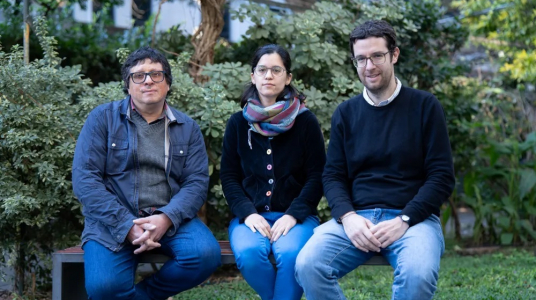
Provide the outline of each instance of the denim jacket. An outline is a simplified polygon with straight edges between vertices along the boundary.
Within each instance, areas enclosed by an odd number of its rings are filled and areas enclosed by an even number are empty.
[[[126,99],[100,105],[90,113],[80,134],[76,146],[73,164],[73,190],[82,205],[82,212],[85,218],[85,225],[82,237],[83,244],[89,240],[97,241],[113,251],[119,251],[126,241],[127,235],[133,225],[133,220],[138,218],[138,198],[139,192],[137,150],[137,129],[130,117],[130,95]],[[194,218],[206,199],[208,186],[208,160],[203,137],[198,125],[187,115],[167,106],[166,111],[166,175],[171,191],[171,198],[166,206],[161,207],[155,212],[167,214],[173,224],[166,234],[173,235],[182,223]]]

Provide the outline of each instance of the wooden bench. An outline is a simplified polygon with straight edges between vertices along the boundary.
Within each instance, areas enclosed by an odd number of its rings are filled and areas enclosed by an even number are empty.
[[[52,300],[86,300],[87,296],[84,285],[85,281],[84,274],[84,265],[83,249],[79,246],[57,251],[53,253],[53,271],[52,275],[53,281]],[[221,260],[222,264],[235,264],[235,259],[228,241],[218,241],[221,248]],[[164,263],[170,258],[164,254],[147,253],[142,253],[140,259],[140,263]],[[365,265],[389,265],[387,261],[382,256],[378,254],[365,263]],[[272,256],[271,260],[274,262]]]

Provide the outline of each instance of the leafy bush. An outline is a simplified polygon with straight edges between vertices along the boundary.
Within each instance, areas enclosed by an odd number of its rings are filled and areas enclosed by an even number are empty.
[[[71,186],[71,164],[76,138],[84,120],[78,117],[75,103],[78,96],[89,91],[90,81],[81,78],[80,67],[62,67],[55,46],[56,42],[54,38],[48,37],[44,19],[40,19],[36,24],[37,35],[44,52],[44,58],[36,60],[24,66],[22,49],[15,44],[9,54],[0,49],[0,157],[0,215],[0,241],[2,252],[0,259],[7,259],[12,266],[17,261],[18,284],[22,284],[21,280],[25,271],[45,275],[43,265],[38,265],[38,259],[46,256],[56,247],[78,244],[82,221],[79,211],[79,204],[74,197]],[[38,280],[44,280],[46,276],[38,276]]]

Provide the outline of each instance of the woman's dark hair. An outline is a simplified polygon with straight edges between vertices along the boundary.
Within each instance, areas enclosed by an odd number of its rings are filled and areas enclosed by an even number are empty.
[[[171,68],[169,63],[165,56],[157,50],[149,47],[141,47],[129,55],[126,60],[123,64],[121,68],[122,79],[124,83],[123,90],[125,94],[128,94],[130,72],[131,68],[148,59],[153,63],[159,63],[162,65],[165,75],[165,79],[170,88],[173,80],[171,72]]]
[[[255,52],[251,62],[251,73],[253,73],[256,66],[263,55],[277,53],[281,58],[287,74],[291,74],[291,60],[290,55],[287,50],[280,46],[275,44],[269,44],[258,48]],[[297,97],[302,103],[305,99],[307,97],[300,92],[291,84],[286,85],[282,92],[277,97],[276,101],[282,100],[286,95],[290,93],[291,98]],[[247,103],[247,99],[254,98],[258,99],[258,92],[256,86],[250,82],[246,86],[241,98],[241,105],[242,109]]]
[[[366,39],[370,37],[374,37],[383,38],[386,40],[388,49],[391,53],[391,57],[392,59],[393,52],[397,46],[396,43],[396,33],[394,29],[388,22],[381,20],[369,20],[358,26],[351,32],[349,39],[349,44],[352,56],[355,57],[354,50],[353,46],[357,40]]]

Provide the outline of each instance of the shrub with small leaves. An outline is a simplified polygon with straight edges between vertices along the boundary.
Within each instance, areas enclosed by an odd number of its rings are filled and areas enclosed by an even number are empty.
[[[56,40],[48,36],[44,19],[39,19],[35,22],[37,35],[44,53],[44,58],[33,61],[28,65],[24,65],[22,49],[16,44],[9,53],[0,48],[0,157],[0,222],[0,243],[2,251],[0,258],[16,264],[16,270],[19,275],[26,271],[43,275],[43,265],[38,264],[39,253],[46,255],[57,247],[78,244],[82,221],[79,211],[79,204],[74,197],[71,186],[71,165],[76,138],[84,120],[78,116],[76,101],[78,96],[89,91],[91,82],[82,78],[79,67],[62,67],[55,48]]]

